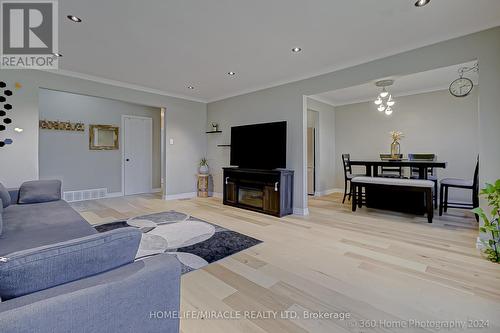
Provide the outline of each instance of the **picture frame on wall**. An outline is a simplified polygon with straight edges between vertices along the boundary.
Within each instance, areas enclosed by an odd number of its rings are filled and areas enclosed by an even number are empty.
[[[89,150],[119,150],[119,127],[110,125],[89,125]]]

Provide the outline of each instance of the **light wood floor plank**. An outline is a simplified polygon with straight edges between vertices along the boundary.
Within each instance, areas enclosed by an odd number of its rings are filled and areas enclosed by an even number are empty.
[[[142,195],[82,202],[72,204],[77,211],[92,224],[121,220],[140,215],[171,210],[176,210],[261,240],[263,243],[183,276],[181,288],[181,311],[274,311],[349,312],[354,319],[350,321],[331,320],[242,318],[238,320],[181,320],[182,333],[204,332],[399,332],[403,330],[379,326],[374,329],[364,329],[352,325],[362,320],[463,320],[472,319],[489,320],[489,327],[477,332],[500,332],[500,265],[486,261],[475,247],[477,235],[477,224],[469,212],[452,209],[442,217],[436,216],[433,224],[428,224],[425,217],[415,216],[363,208],[352,214],[349,204],[341,204],[342,195],[334,194],[318,198],[309,198],[310,216],[288,216],[281,219],[222,205],[220,199],[212,198],[166,201],[157,195]],[[404,332],[422,331],[415,328]]]

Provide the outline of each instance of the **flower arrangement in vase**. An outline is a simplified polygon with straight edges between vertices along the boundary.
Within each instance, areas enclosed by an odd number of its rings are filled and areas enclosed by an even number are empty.
[[[400,159],[400,145],[399,141],[404,137],[404,134],[400,131],[391,131],[390,134],[392,138],[393,142],[391,144],[391,158],[394,159]]]

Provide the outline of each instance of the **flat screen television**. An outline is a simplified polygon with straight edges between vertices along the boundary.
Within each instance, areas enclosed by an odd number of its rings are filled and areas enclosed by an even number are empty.
[[[237,166],[242,168],[261,169],[265,169],[286,168],[286,145],[287,125],[286,121],[231,127],[231,140],[230,163],[233,166]]]

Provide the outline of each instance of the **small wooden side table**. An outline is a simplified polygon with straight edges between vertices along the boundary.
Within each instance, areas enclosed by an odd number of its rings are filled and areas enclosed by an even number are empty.
[[[209,176],[211,175],[207,174],[198,174],[198,181],[197,185],[198,189],[198,197],[202,197],[204,198],[208,197],[208,192]]]

